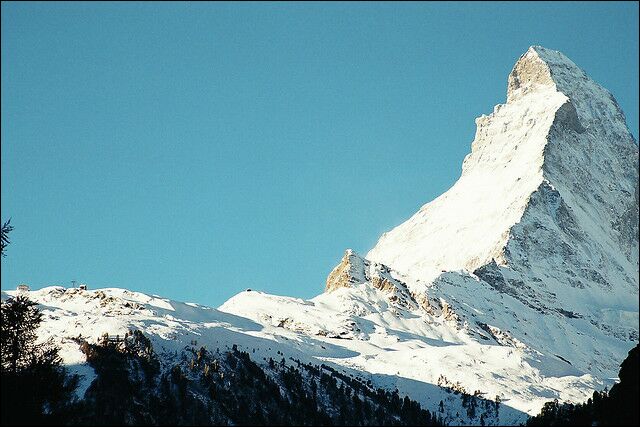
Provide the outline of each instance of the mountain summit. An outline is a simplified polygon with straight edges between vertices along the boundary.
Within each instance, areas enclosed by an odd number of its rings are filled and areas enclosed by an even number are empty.
[[[358,261],[349,252],[327,281],[327,291],[340,287],[335,273],[357,270],[342,286],[364,277],[373,284],[366,270],[379,265],[401,278],[415,302],[424,307],[431,301],[446,301],[446,316],[457,319],[460,328],[481,333],[497,328],[508,341],[565,362],[573,368],[601,379],[614,375],[618,364],[638,337],[638,146],[627,127],[625,118],[614,97],[562,53],[533,45],[519,58],[508,78],[506,103],[496,106],[492,114],[476,119],[477,129],[470,154],[464,159],[461,178],[448,191],[426,205],[405,222],[383,235],[365,257]]]
[[[243,291],[215,309],[117,289],[89,290],[46,288],[28,295],[43,306],[45,335],[56,338],[66,363],[84,378],[78,397],[91,395],[96,375],[77,343],[95,344],[103,333],[116,338],[136,328],[149,336],[163,373],[193,371],[188,358],[211,351],[216,356],[244,351],[279,382],[283,371],[293,372],[294,365],[309,367],[308,381],[313,382],[326,371],[346,385],[349,377],[360,378],[356,390],[383,388],[414,399],[449,424],[520,424],[549,400],[581,402],[613,382],[620,363],[638,339],[638,149],[614,97],[561,53],[535,46],[520,57],[508,78],[506,103],[496,106],[491,114],[476,119],[477,130],[459,180],[446,193],[426,204],[404,223],[384,234],[364,258],[349,249],[328,277],[325,292],[310,300],[271,295],[255,290]]]
[[[382,236],[366,257],[428,283],[446,271],[460,271],[482,279],[501,294],[506,293],[542,313],[566,313],[587,320],[607,335],[637,341],[638,246],[638,147],[626,126],[624,115],[612,95],[592,80],[562,53],[535,46],[529,49],[516,63],[508,79],[507,103],[496,106],[492,114],[476,119],[477,129],[471,152],[464,160],[462,176],[449,191],[424,206],[407,221]]]
[[[549,262],[553,262],[554,275],[568,263],[578,267],[576,280],[585,279],[585,286],[601,273],[611,276],[601,278],[608,283],[616,283],[621,272],[625,283],[637,285],[638,243],[638,148],[626,126],[625,119],[614,98],[561,53],[538,47],[531,47],[517,62],[508,78],[507,103],[496,106],[492,114],[476,118],[477,130],[470,154],[465,158],[461,177],[451,189],[423,207],[407,221],[384,235],[367,255],[370,260],[380,262],[424,280],[431,280],[443,271],[463,270],[471,272],[494,261],[499,265],[518,266],[542,257],[543,269],[535,274],[548,272]],[[544,233],[544,247],[532,244],[530,233]],[[612,260],[614,271],[602,270],[605,259]],[[533,215],[542,215],[540,223],[526,224]],[[564,250],[554,262],[549,255]],[[517,240],[526,245],[517,247]]]

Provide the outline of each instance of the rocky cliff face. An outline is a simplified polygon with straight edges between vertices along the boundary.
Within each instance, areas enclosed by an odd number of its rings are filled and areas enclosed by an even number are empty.
[[[332,270],[327,279],[325,291],[330,292],[342,287],[349,287],[355,284],[368,282],[368,278],[365,271],[370,267],[370,262],[367,261],[358,256],[350,249],[347,249],[340,263]]]

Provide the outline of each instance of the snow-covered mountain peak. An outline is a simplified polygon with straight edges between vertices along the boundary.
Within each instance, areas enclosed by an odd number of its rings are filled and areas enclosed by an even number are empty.
[[[614,98],[608,91],[593,80],[577,65],[561,52],[538,46],[531,46],[519,59],[514,66],[508,78],[507,103],[514,103],[523,97],[533,93],[549,91],[556,91],[565,95],[575,108],[580,119],[587,128],[594,121],[602,123],[604,118],[608,126],[627,128],[624,115]]]
[[[566,83],[575,81],[588,79],[584,71],[563,54],[540,46],[531,46],[519,59],[514,66],[508,78],[507,104],[513,102],[521,97],[533,92],[550,88],[564,93],[568,96],[573,94],[564,92],[572,85]]]
[[[612,383],[621,362],[638,340],[638,148],[613,97],[561,53],[533,46],[518,60],[509,78],[508,101],[475,120],[478,128],[459,179],[448,191],[425,205],[405,222],[383,235],[364,258],[349,248],[327,278],[325,292],[309,300],[268,294],[254,289],[241,292],[216,309],[118,289],[82,290],[54,287],[28,293],[45,312],[44,337],[54,337],[62,344],[64,360],[89,379],[95,377],[78,348],[77,337],[95,341],[104,333],[115,336],[136,328],[149,335],[167,368],[178,361],[177,353],[196,345],[212,349],[239,348],[262,361],[295,358],[315,364],[322,363],[368,379],[374,386],[400,390],[433,411],[444,401],[443,418],[453,424],[480,424],[480,415],[468,413],[457,395],[435,385],[480,392],[505,403],[486,424],[520,424],[550,399],[585,401],[594,391]],[[12,291],[2,294],[3,299],[18,294]]]
[[[537,90],[544,90],[550,87],[554,89],[556,84],[552,76],[552,72],[549,65],[541,56],[538,48],[532,46],[520,58],[514,66],[508,78],[507,103],[512,103],[521,97]]]
[[[571,215],[579,216],[583,224],[575,225],[578,219],[572,217],[573,224],[589,236],[588,241],[613,241],[601,247],[612,254],[622,251],[637,266],[637,239],[628,237],[637,235],[637,195],[638,148],[627,128],[624,117],[612,96],[561,53],[540,47],[531,47],[517,62],[509,78],[508,102],[495,107],[493,113],[476,118],[477,129],[470,153],[464,160],[461,177],[450,190],[424,206],[409,220],[384,235],[365,258],[384,264],[395,270],[426,281],[434,279],[444,271],[464,270],[471,272],[495,259],[499,265],[514,264],[505,248],[513,236],[513,227],[521,222],[532,198],[545,188],[557,193],[553,203],[571,204]],[[589,258],[601,259],[600,250],[589,250]],[[638,268],[627,264],[624,270],[634,272]],[[547,212],[554,212],[554,206],[547,206]]]
[[[638,147],[614,98],[562,53],[534,45],[518,61],[508,79],[508,102],[495,107],[492,113],[476,118],[477,130],[459,180],[445,193],[425,205],[405,222],[384,234],[364,258],[349,249],[328,277],[324,293],[307,302],[259,294],[243,296],[224,305],[221,310],[294,331],[310,331],[317,336],[336,336],[347,345],[381,346],[384,350],[342,359],[338,362],[370,371],[382,366],[396,370],[398,376],[433,381],[432,373],[420,373],[427,365],[446,371],[446,376],[470,388],[487,385],[503,387],[505,380],[525,372],[519,383],[508,384],[511,405],[529,412],[531,401],[570,391],[591,394],[594,382],[602,383],[615,376],[619,364],[638,337]],[[418,369],[402,370],[424,355],[433,358]],[[515,363],[512,371],[504,370],[508,360]]]
[[[563,54],[540,47],[532,47],[518,60],[509,78],[508,102],[495,107],[493,113],[476,118],[477,130],[469,155],[465,158],[461,177],[447,192],[423,206],[411,218],[383,235],[365,259],[385,265],[406,276],[406,283],[422,281],[429,296],[440,293],[458,313],[477,318],[477,312],[468,308],[482,288],[490,288],[486,303],[499,310],[482,323],[510,330],[518,340],[533,348],[572,354],[572,365],[586,372],[613,372],[617,366],[603,363],[596,368],[588,348],[596,348],[605,339],[614,355],[609,360],[621,359],[638,335],[638,147],[628,129],[623,114],[611,94],[592,80]],[[527,313],[555,324],[571,342],[568,346],[540,335],[535,345],[531,330],[519,320],[531,317]],[[514,312],[515,323],[497,320],[506,294],[523,305]],[[578,344],[586,327],[591,329],[585,342]]]

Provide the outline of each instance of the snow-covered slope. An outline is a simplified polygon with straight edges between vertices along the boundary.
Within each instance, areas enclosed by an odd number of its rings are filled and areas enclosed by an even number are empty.
[[[267,366],[269,358],[279,361],[284,357],[288,365],[296,366],[292,359],[317,366],[325,364],[347,375],[361,377],[375,388],[398,389],[401,397],[408,394],[449,423],[479,422],[482,414],[487,425],[512,424],[524,419],[524,414],[504,403],[498,411],[481,407],[473,418],[468,417],[460,396],[436,385],[438,378],[445,371],[432,364],[420,374],[421,380],[427,373],[434,381],[415,380],[413,372],[432,357],[459,358],[454,348],[465,336],[444,326],[430,325],[407,311],[393,315],[388,297],[363,283],[355,291],[349,288],[349,295],[338,292],[309,301],[251,291],[242,292],[217,309],[190,303],[183,303],[123,289],[109,288],[94,290],[67,289],[54,286],[26,293],[30,299],[39,303],[43,314],[43,323],[38,335],[42,341],[52,337],[61,349],[61,355],[71,371],[81,376],[80,386],[76,392],[81,399],[96,376],[81,350],[80,341],[96,344],[103,334],[124,336],[128,331],[139,330],[149,337],[159,358],[162,371],[167,372],[182,361],[190,348],[203,346],[210,352],[230,351],[234,346],[250,354],[252,359]],[[371,313],[378,312],[371,319],[345,313],[342,306],[347,300]],[[2,291],[2,299],[17,295],[20,291]],[[506,359],[508,350],[496,348],[496,354]],[[441,381],[443,386],[454,385]],[[495,395],[481,395],[488,399]],[[467,389],[470,395],[476,390]],[[444,406],[439,410],[440,400]]]
[[[92,374],[72,338],[81,335],[91,341],[103,333],[122,334],[133,327],[148,334],[164,360],[171,362],[176,352],[194,340],[213,348],[237,345],[253,353],[258,360],[283,354],[313,363],[326,363],[371,380],[377,387],[396,388],[433,411],[444,401],[443,415],[447,422],[479,424],[479,414],[471,417],[461,405],[460,398],[437,385],[461,387],[471,393],[479,389],[485,398],[503,400],[499,416],[483,420],[487,423],[514,424],[537,412],[547,400],[582,401],[614,381],[621,361],[638,340],[638,148],[613,97],[561,53],[533,46],[519,59],[509,77],[506,104],[496,106],[492,114],[476,119],[478,126],[471,153],[465,158],[461,177],[451,189],[423,207],[407,221],[384,235],[364,258],[349,249],[328,278],[325,292],[310,300],[271,295],[255,291],[241,292],[217,309],[187,304],[119,289],[84,291],[49,288],[29,293],[45,310],[44,336],[53,336],[63,345],[65,360],[86,377],[85,390]]]

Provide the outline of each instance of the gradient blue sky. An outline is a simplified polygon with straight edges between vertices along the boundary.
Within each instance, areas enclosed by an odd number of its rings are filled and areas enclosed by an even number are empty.
[[[365,254],[381,233],[395,226],[456,182],[475,131],[474,119],[505,100],[507,75],[518,58],[533,43],[562,51],[614,94],[625,112],[631,132],[638,137],[638,3],[277,3],[2,3],[1,87],[1,216],[15,224],[7,257],[2,260],[2,289],[12,289],[22,281],[36,288],[78,280],[95,287],[115,286],[216,306],[246,287],[306,298],[323,291],[325,278],[348,247]]]

